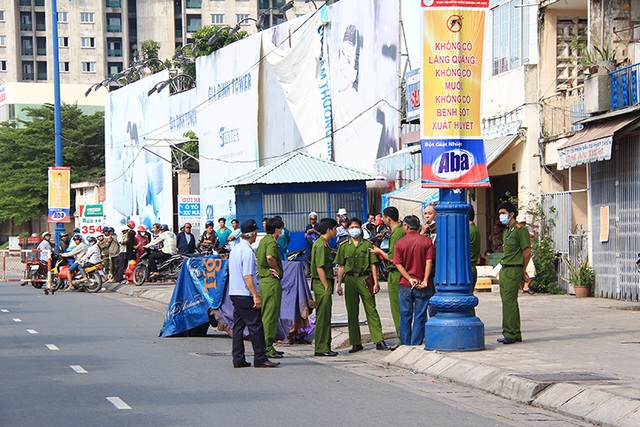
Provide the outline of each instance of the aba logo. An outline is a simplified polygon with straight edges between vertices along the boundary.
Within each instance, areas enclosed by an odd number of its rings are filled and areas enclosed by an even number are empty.
[[[51,214],[51,219],[54,221],[60,221],[66,218],[66,213],[63,211],[56,211]]]
[[[433,171],[435,176],[441,179],[450,179],[457,178],[469,172],[474,165],[474,158],[472,154],[465,150],[458,149],[445,152],[433,163]]]

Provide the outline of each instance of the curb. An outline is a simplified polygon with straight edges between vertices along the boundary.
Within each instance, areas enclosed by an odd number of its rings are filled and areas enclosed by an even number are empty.
[[[544,382],[531,380],[520,376],[517,372],[510,372],[494,367],[456,358],[442,353],[427,351],[421,346],[401,346],[384,359],[385,364],[410,370],[415,373],[428,375],[478,389],[499,396],[522,403],[549,409],[583,419],[596,424],[628,427],[640,425],[640,400],[623,397],[604,391],[566,382]]]
[[[173,287],[166,289],[168,290],[152,289],[142,287],[138,287],[131,284],[111,283],[106,283],[102,285],[107,291],[121,293],[132,297],[141,298],[164,304],[168,304],[173,293]]]

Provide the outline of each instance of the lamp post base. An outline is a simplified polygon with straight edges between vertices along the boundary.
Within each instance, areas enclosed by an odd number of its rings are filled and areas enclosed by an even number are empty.
[[[440,313],[436,317],[429,319],[425,327],[425,350],[452,351],[476,351],[485,349],[484,338],[484,325],[478,317],[442,317]]]

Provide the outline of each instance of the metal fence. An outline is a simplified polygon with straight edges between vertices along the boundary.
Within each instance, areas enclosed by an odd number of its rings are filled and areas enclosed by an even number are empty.
[[[640,64],[636,63],[626,67],[620,68],[610,73],[611,83],[611,110],[615,110],[629,106],[638,104],[640,101],[640,86],[638,81],[640,72]]]
[[[20,282],[26,280],[28,276],[29,263],[39,258],[41,250],[2,250],[0,253],[0,280],[10,282]]]

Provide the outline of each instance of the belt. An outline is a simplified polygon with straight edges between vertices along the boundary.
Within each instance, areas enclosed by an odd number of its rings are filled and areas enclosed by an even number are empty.
[[[519,265],[502,265],[503,268],[514,268],[516,267],[521,268],[524,266],[521,264]]]
[[[347,276],[349,276],[357,278],[362,276],[366,276],[368,274],[364,273],[346,273]]]

